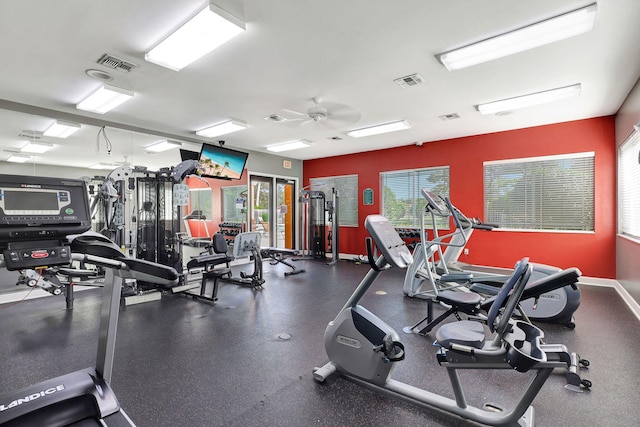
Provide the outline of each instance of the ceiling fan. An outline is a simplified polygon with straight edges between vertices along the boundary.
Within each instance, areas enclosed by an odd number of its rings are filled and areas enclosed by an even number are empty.
[[[355,123],[360,119],[361,115],[358,111],[346,105],[337,103],[323,101],[321,97],[310,98],[314,105],[306,110],[306,112],[299,111],[292,109],[285,108],[282,110],[298,117],[288,118],[283,123],[293,122],[297,125],[305,125],[319,123],[331,126],[338,126]]]

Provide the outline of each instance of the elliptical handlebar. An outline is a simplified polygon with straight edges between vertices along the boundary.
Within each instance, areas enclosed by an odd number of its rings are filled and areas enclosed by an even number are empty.
[[[420,217],[421,222],[420,227],[421,248],[424,260],[428,260],[430,256],[428,249],[435,245],[441,260],[444,257],[440,246],[464,247],[467,243],[468,239],[465,231],[473,225],[473,220],[468,218],[452,204],[449,198],[436,195],[426,189],[422,189],[421,193],[427,200],[427,204],[423,210]],[[453,232],[441,236],[439,235],[436,220],[436,216],[444,217],[444,211],[449,216],[453,217],[455,228]],[[431,214],[434,237],[431,241],[427,240],[425,229],[425,213],[427,210]],[[462,238],[462,242],[453,243],[453,238],[456,234],[460,234]],[[462,228],[463,222],[469,226]],[[445,208],[441,208],[444,204]]]

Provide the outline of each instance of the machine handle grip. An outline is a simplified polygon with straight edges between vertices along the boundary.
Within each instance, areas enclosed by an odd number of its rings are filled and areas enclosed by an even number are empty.
[[[370,237],[366,237],[365,241],[366,245],[368,262],[371,267],[373,270],[378,272],[383,271],[377,266],[373,253],[373,247],[372,238]]]

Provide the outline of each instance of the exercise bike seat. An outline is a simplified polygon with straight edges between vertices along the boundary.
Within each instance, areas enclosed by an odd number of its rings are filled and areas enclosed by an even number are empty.
[[[435,300],[441,302],[450,306],[455,307],[456,311],[461,311],[468,314],[472,314],[476,312],[480,309],[480,303],[482,302],[482,298],[479,294],[472,292],[462,292],[450,290],[439,292]]]
[[[523,258],[516,266],[513,274],[501,289],[489,311],[487,318],[487,324],[491,332],[495,332],[501,337],[507,327],[506,323],[511,316],[515,308],[515,304],[520,298],[525,284],[531,273],[531,267],[528,262],[528,258]],[[443,325],[436,331],[436,341],[440,346],[449,350],[460,351],[473,354],[475,350],[500,351],[500,348],[485,348],[486,334],[484,323],[470,320],[464,320]],[[500,320],[496,322],[502,307],[506,307]]]
[[[457,273],[450,273],[444,274],[440,276],[440,280],[444,282],[460,282],[464,283],[466,282],[470,282],[473,278],[474,277],[472,273],[468,273],[461,272]]]
[[[442,347],[455,350],[456,346],[464,346],[479,349],[483,347],[485,342],[486,336],[484,326],[481,322],[470,321],[455,322],[455,327],[451,328],[445,328],[444,325],[436,331],[436,340]]]

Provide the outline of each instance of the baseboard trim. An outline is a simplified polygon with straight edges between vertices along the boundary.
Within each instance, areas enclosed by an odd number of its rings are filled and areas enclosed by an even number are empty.
[[[610,287],[614,288],[618,294],[640,322],[640,305],[628,292],[617,280],[581,276],[580,281],[581,285],[593,286]]]

